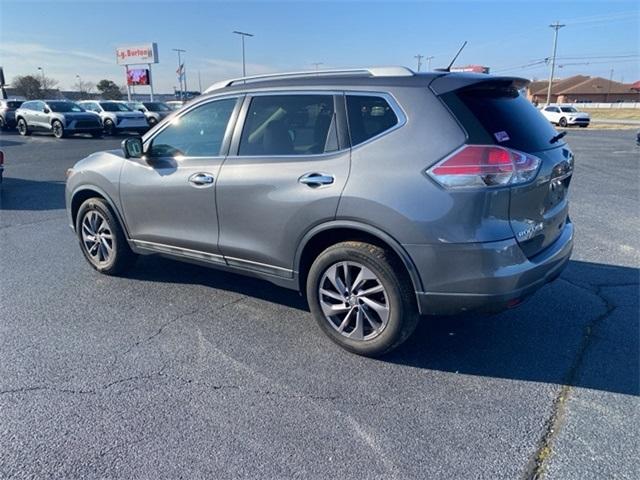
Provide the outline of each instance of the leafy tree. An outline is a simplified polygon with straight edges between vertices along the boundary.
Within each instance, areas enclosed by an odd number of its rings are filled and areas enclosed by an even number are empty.
[[[26,75],[24,76],[18,76],[14,78],[11,85],[15,90],[18,95],[23,96],[28,99],[33,99],[42,98],[43,90],[41,80],[32,75]]]
[[[104,79],[97,83],[96,88],[101,94],[102,98],[110,100],[119,100],[123,97],[120,87],[114,82],[110,80]]]

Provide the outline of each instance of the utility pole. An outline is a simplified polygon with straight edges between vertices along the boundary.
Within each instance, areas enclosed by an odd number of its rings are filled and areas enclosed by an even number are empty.
[[[182,66],[181,57],[181,53],[185,53],[187,51],[183,49],[174,48],[172,50],[177,52],[178,60],[178,68],[177,72],[179,76],[178,78],[179,82],[180,96],[180,100],[184,100],[183,80],[183,76],[186,80],[186,77],[184,74],[184,70]],[[185,82],[185,90],[186,88],[186,81]]]
[[[614,71],[613,67],[610,71],[610,75],[609,80],[608,89],[605,101],[605,103],[608,103],[611,90],[612,82]]]
[[[418,54],[413,57],[417,59],[417,72],[420,72],[422,63],[422,59],[424,58],[424,55]]]
[[[427,63],[427,71],[431,71],[431,62],[434,58],[434,56],[428,56],[426,57]]]
[[[199,69],[198,72],[198,80],[199,92],[202,93],[201,73]]]
[[[318,71],[318,67],[321,65],[323,65],[323,62],[313,62],[312,65],[314,65],[315,69],[315,71]]]
[[[254,35],[246,32],[236,31],[231,32],[233,33],[241,36],[242,42],[242,65],[243,77],[246,77],[246,73],[245,52],[245,37],[253,37]]]
[[[558,30],[567,25],[561,24],[557,21],[549,26],[554,29],[554,33],[553,50],[551,60],[551,67],[549,81],[548,85],[547,92],[546,104],[548,105],[550,102],[551,93],[553,77],[554,76],[556,56],[557,48]]]

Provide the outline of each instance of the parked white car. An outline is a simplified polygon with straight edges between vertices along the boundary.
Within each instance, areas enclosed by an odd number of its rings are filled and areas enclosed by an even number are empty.
[[[105,134],[110,135],[123,132],[129,132],[144,133],[149,129],[149,125],[145,116],[142,112],[134,111],[123,102],[115,101],[107,101],[101,100],[99,101],[82,101],[77,103],[85,109],[97,113],[101,118]]]
[[[590,115],[585,112],[581,112],[572,105],[555,104],[551,104],[542,108],[541,113],[552,123],[564,127],[575,125],[582,127],[587,127],[590,122]]]
[[[166,116],[173,112],[172,108],[162,102],[123,102],[133,110],[142,112],[145,116],[150,127],[152,127]]]

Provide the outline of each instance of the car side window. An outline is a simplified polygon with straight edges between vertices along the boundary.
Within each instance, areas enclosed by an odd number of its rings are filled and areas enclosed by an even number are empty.
[[[179,156],[202,157],[216,156],[220,155],[225,132],[233,110],[237,102],[236,97],[209,102],[200,106],[175,119],[151,141],[150,156]]]
[[[239,155],[256,156],[304,155],[319,154],[334,151],[338,149],[333,95],[318,94],[286,95],[274,95],[256,96],[251,101],[240,140]]]
[[[397,115],[387,101],[383,97],[377,96],[355,95],[347,95],[346,99],[347,107],[348,121],[352,145],[354,146],[364,142],[388,130],[397,125],[399,121]]]

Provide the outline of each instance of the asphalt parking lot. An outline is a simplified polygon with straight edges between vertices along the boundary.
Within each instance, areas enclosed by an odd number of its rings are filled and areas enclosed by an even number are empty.
[[[564,274],[521,307],[498,315],[425,319],[407,345],[383,359],[373,360],[350,355],[332,344],[319,330],[299,295],[260,281],[159,258],[145,257],[123,278],[100,276],[85,261],[67,223],[64,207],[64,171],[90,152],[118,147],[121,138],[57,140],[40,134],[27,138],[3,132],[0,145],[7,156],[0,217],[0,478],[237,478],[370,479],[451,478],[522,479],[640,478],[640,429],[639,382],[640,150],[635,145],[635,131],[570,130],[566,138],[577,156],[571,210],[577,236],[573,259]]]

